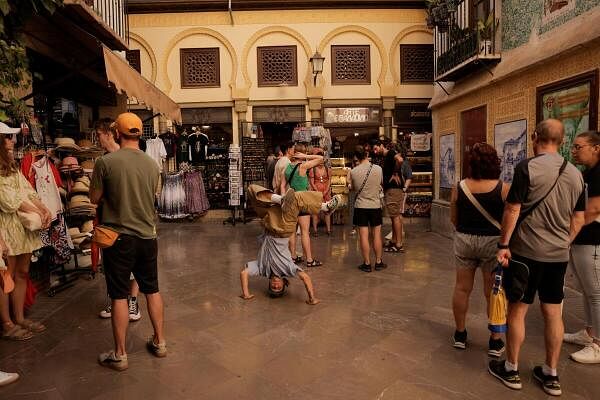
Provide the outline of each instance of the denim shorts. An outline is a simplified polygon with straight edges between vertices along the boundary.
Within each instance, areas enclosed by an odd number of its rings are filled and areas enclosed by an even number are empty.
[[[497,263],[497,244],[499,240],[499,236],[487,236],[473,235],[456,232],[454,239],[454,246],[455,264],[457,268],[464,268],[475,269],[481,266],[482,270],[491,272]]]

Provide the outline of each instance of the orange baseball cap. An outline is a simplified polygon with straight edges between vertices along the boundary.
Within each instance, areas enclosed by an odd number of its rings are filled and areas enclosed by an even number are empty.
[[[136,136],[141,136],[143,132],[143,124],[140,118],[134,113],[127,112],[119,115],[115,122],[115,126],[118,132],[125,135]]]

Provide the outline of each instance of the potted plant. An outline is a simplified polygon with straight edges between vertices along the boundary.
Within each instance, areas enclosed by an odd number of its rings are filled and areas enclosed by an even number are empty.
[[[479,39],[479,44],[480,54],[485,55],[492,54],[493,49],[492,43],[493,37],[494,19],[494,15],[492,10],[485,21],[480,19],[477,23],[477,31]],[[498,21],[495,22],[498,24]]]

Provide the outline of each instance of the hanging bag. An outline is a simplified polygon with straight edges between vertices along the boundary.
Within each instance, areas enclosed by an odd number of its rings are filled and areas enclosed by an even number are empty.
[[[493,272],[493,286],[491,291],[488,311],[489,319],[488,329],[493,333],[505,333],[507,330],[507,322],[506,318],[507,314],[507,300],[502,281],[503,277],[503,269],[501,265],[497,265]]]
[[[42,220],[40,215],[36,212],[29,212],[21,211],[17,210],[17,215],[20,222],[23,226],[27,230],[34,232],[38,231],[42,229]],[[26,203],[32,207],[37,208],[28,198],[28,194],[26,190],[21,185],[21,181],[19,175],[17,178],[18,186],[18,190],[20,194],[24,196],[26,200],[22,202]],[[20,172],[17,173],[20,174]]]
[[[92,242],[96,243],[99,248],[107,248],[113,246],[120,234],[114,230],[105,226],[99,225],[94,228],[94,232],[92,238]]]

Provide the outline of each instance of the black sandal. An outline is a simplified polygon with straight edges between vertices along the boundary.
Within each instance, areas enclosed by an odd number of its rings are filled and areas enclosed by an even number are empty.
[[[383,269],[387,268],[387,265],[381,259],[381,261],[377,263],[376,261],[374,268],[377,271],[383,270]]]
[[[303,262],[303,260],[302,256],[298,256],[294,258],[292,258],[292,261],[297,264]]]
[[[311,260],[313,261],[308,261],[306,262],[306,266],[309,268],[314,267],[318,267],[323,265],[323,263],[316,259]]]
[[[390,245],[390,246],[384,248],[384,252],[394,253],[398,253],[402,251],[402,250],[394,245]]]

